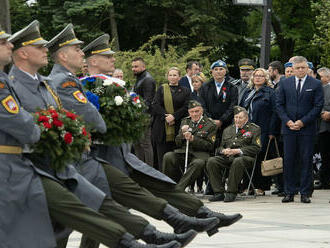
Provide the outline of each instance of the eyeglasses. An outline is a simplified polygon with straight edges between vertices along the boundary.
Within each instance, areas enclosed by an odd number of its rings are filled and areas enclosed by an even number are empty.
[[[254,77],[258,78],[265,77],[265,75],[254,75]]]

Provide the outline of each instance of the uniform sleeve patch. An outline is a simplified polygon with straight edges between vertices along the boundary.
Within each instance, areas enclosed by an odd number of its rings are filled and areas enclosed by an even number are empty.
[[[4,99],[1,102],[4,107],[9,113],[16,114],[19,112],[19,107],[14,98],[10,95],[8,96]]]
[[[2,82],[0,82],[0,89],[1,89],[5,88],[5,84]]]
[[[256,142],[258,146],[261,146],[261,141],[259,135],[256,139]]]
[[[72,81],[69,81],[62,83],[61,87],[62,85],[62,88],[73,87],[77,87],[77,83]]]
[[[87,103],[87,99],[81,91],[78,90],[74,92],[73,95],[76,99],[77,100],[80,102],[85,103]]]

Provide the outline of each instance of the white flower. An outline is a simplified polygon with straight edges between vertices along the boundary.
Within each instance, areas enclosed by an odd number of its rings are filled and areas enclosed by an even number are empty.
[[[113,81],[110,79],[105,79],[103,82],[103,86],[109,86],[113,84]]]
[[[123,101],[124,101],[122,97],[120,96],[116,96],[114,99],[116,105],[118,106],[122,105]]]

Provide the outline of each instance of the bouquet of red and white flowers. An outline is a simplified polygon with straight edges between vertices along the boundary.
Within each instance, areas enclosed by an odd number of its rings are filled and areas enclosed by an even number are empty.
[[[122,143],[132,143],[140,139],[144,135],[146,128],[150,122],[150,117],[146,112],[146,106],[136,93],[128,91],[125,87],[125,82],[116,78],[112,78],[102,74],[97,74],[81,78],[82,83],[87,90],[86,94],[90,102],[94,104],[101,114],[107,126],[107,133],[103,134],[93,133],[93,138],[106,144],[115,145],[119,145]]]
[[[90,133],[87,131],[83,121],[78,115],[63,109],[59,109],[49,108],[49,109],[40,111],[34,114],[35,119],[41,130],[41,136],[39,142],[33,145],[33,153],[42,156],[48,156],[51,162],[50,166],[57,171],[62,170],[65,166],[67,164],[75,160],[79,160],[84,150],[89,148],[91,141]]]

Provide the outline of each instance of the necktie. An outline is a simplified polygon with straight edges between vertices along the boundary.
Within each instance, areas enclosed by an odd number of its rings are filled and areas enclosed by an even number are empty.
[[[301,79],[298,80],[297,91],[297,95],[299,96],[301,89]]]

